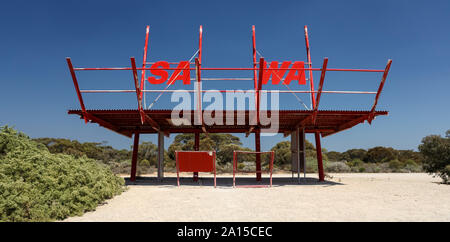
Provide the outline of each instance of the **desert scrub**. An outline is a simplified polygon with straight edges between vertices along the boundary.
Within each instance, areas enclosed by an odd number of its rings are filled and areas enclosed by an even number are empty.
[[[6,126],[0,128],[0,221],[46,221],[59,220],[76,215],[80,215],[87,211],[95,209],[99,203],[116,195],[123,191],[124,180],[114,175],[110,169],[96,161],[83,156],[78,158],[64,154],[51,154],[46,147],[31,140],[24,134]]]

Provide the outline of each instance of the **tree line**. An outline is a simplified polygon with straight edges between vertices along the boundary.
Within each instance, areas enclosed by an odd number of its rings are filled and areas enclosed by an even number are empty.
[[[393,148],[379,146],[368,149],[350,149],[344,152],[328,151],[322,148],[325,171],[330,172],[415,172],[430,171],[435,168],[425,161],[431,156],[429,151],[433,145],[448,139],[449,131],[447,135],[444,139],[439,136],[428,136],[423,139],[423,143],[419,148],[420,152],[412,150],[397,150]],[[102,162],[110,167],[115,173],[128,174],[130,169],[132,149],[116,149],[110,146],[105,142],[86,142],[82,143],[76,140],[56,138],[38,138],[34,140],[45,145],[50,152],[68,154],[78,157],[85,156]],[[200,150],[215,150],[217,154],[218,170],[222,172],[232,172],[233,150],[252,151],[243,145],[239,138],[231,134],[200,134]],[[178,134],[165,152],[164,157],[165,170],[175,171],[175,150],[194,150],[194,134]],[[154,172],[157,164],[157,146],[150,142],[143,142],[139,145],[138,160],[138,174]],[[289,141],[283,141],[274,145],[270,150],[275,151],[274,170],[289,171],[291,167],[291,149]],[[307,173],[317,171],[316,152],[313,144],[306,140],[305,152]],[[239,168],[244,168],[254,165],[254,155],[244,155],[239,158],[246,163]],[[263,166],[268,164],[268,157],[262,157]],[[444,160],[449,155],[443,155],[434,159]],[[246,169],[251,170],[253,166]]]

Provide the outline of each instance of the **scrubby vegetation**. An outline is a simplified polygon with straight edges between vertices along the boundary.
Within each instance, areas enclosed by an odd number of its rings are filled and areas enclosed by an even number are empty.
[[[411,150],[396,150],[392,148],[379,146],[369,149],[351,149],[344,152],[328,151],[323,148],[324,168],[326,172],[422,172],[422,154]],[[50,152],[70,154],[78,157],[84,155],[90,158],[98,160],[109,166],[114,173],[121,174],[129,174],[131,165],[131,150],[117,150],[102,143],[81,143],[64,139],[42,138],[35,140],[47,146]],[[239,138],[230,134],[209,134],[208,136],[200,134],[200,150],[217,150],[217,172],[232,172],[233,150],[251,151],[251,149],[243,147]],[[164,160],[166,171],[175,171],[175,150],[193,150],[194,144],[194,134],[178,134],[165,153]],[[144,142],[139,145],[138,161],[138,175],[156,171],[157,155],[157,146],[150,142]],[[290,141],[283,141],[276,144],[270,149],[275,152],[274,171],[290,171],[291,167]],[[314,145],[306,140],[305,148],[306,154],[306,172],[317,172],[316,151]],[[255,155],[240,155],[241,160],[246,161],[239,165],[239,170],[254,170]],[[269,156],[262,156],[262,167],[268,167]]]
[[[0,128],[0,221],[44,221],[59,220],[95,209],[99,203],[123,191],[124,180],[113,174],[126,174],[130,173],[132,151],[126,149],[118,150],[104,143],[95,143],[91,142],[81,143],[75,140],[48,138],[31,139],[24,134],[6,126]],[[450,178],[450,129],[444,137],[433,135],[424,138],[418,152],[411,150],[396,150],[392,148],[379,146],[369,149],[352,149],[342,152],[323,150],[324,167],[326,172],[420,172],[424,171],[439,175],[446,184]],[[239,138],[230,134],[200,134],[200,150],[217,150],[217,172],[232,172],[233,150],[251,151],[243,146]],[[194,134],[178,134],[164,154],[165,171],[175,171],[175,150],[194,150]],[[138,160],[138,175],[156,171],[157,157],[157,146],[150,142],[142,142],[139,147]],[[274,171],[290,171],[291,167],[290,141],[283,141],[274,145],[272,149],[275,153]],[[306,140],[306,172],[317,172],[316,151],[314,145]],[[248,171],[255,171],[254,154],[240,156],[239,170]],[[269,158],[266,154],[262,156],[262,168],[267,170]]]
[[[351,149],[341,153],[333,151],[327,153],[327,158],[324,165],[326,170],[330,172],[367,172],[371,173],[386,172],[422,172],[422,162],[423,158],[420,153],[412,150],[396,150],[390,147],[376,146],[378,147],[371,148],[367,150],[363,149]]]
[[[72,154],[52,154],[46,146],[32,140],[24,134],[6,126],[0,128],[0,221],[44,221],[61,220],[69,216],[80,215],[86,211],[95,209],[103,201],[121,193],[123,189],[124,180],[116,176],[104,165],[83,155],[76,149],[72,150]]]
[[[444,183],[449,183],[450,173],[450,130],[447,130],[445,138],[438,135],[433,135],[427,136],[422,139],[422,144],[418,146],[421,153],[422,153],[424,157],[423,166],[428,173],[435,174],[442,178]]]

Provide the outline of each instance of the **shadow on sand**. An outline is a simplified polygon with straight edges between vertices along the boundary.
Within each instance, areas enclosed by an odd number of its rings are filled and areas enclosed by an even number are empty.
[[[296,186],[315,185],[324,186],[345,185],[337,182],[329,181],[325,181],[321,182],[316,178],[301,178],[299,183],[298,178],[282,177],[272,177],[272,187],[289,186]],[[155,177],[137,177],[136,181],[130,181],[129,178],[125,178],[126,185],[153,186],[177,186],[177,177],[165,177],[161,182]],[[180,186],[214,186],[214,179],[211,177],[200,177],[198,181],[193,181],[193,177],[180,177]],[[260,181],[256,181],[256,179],[252,177],[236,177],[236,186],[261,185],[269,185],[269,178],[264,178]],[[232,177],[217,177],[216,182],[218,187],[233,187],[233,181]]]

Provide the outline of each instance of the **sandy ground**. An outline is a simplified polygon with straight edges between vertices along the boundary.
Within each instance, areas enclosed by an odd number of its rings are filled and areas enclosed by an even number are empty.
[[[72,217],[65,221],[450,221],[450,185],[439,184],[440,179],[426,174],[386,174],[382,173],[372,174],[330,174],[326,182],[318,183],[315,174],[309,174],[300,184],[288,174],[275,174],[272,188],[232,188],[231,176],[221,175],[218,179],[218,186],[214,190],[212,178],[207,174],[201,174],[202,178],[199,183],[194,183],[187,173],[181,181],[181,187],[176,187],[176,176],[172,174],[162,182],[158,182],[154,177],[145,177],[132,184],[127,180],[128,191],[110,200],[104,205],[99,206],[96,211],[89,212],[80,217]],[[257,184],[254,178],[241,175],[236,184]],[[264,178],[263,183],[267,184],[268,180]]]

